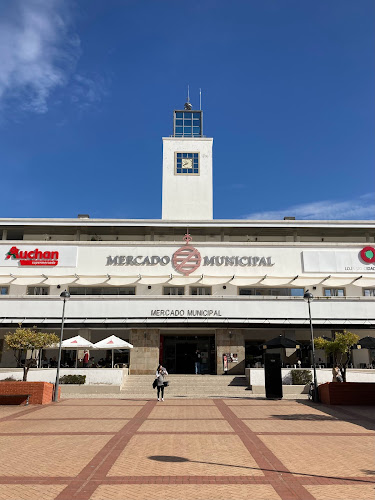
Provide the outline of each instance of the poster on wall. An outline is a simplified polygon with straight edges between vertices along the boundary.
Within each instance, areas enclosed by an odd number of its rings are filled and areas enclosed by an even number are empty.
[[[228,371],[228,359],[227,354],[223,354],[223,371],[226,372]]]

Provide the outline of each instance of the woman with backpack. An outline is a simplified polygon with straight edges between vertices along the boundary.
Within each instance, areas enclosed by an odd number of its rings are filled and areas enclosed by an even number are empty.
[[[160,392],[161,394],[161,401],[164,401],[164,386],[165,378],[168,374],[167,370],[160,364],[159,365],[156,372],[156,377],[155,381],[157,382],[157,400],[160,401]]]

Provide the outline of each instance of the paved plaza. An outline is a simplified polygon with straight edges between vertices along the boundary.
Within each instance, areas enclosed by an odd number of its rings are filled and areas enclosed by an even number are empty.
[[[306,401],[251,399],[181,399],[153,400],[95,399],[65,399],[61,403],[44,406],[0,406],[0,445],[1,451],[0,500],[191,500],[338,500],[373,500],[375,496],[375,413],[373,407],[331,407],[313,404]]]

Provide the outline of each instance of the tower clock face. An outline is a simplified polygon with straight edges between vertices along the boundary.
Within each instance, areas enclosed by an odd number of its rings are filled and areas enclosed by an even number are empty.
[[[175,152],[175,174],[178,175],[182,174],[183,175],[199,175],[199,152]]]
[[[191,169],[193,168],[193,159],[191,158],[182,158],[182,168]]]

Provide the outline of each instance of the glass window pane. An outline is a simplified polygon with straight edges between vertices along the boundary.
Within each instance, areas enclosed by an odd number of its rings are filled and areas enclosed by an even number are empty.
[[[304,289],[302,288],[293,288],[295,289],[290,289],[290,295],[293,296],[303,296],[304,294]]]
[[[176,112],[176,118],[182,118],[183,117],[183,113],[182,112],[178,112],[177,114]]]
[[[193,113],[192,113],[194,117],[194,119],[200,119],[201,114],[196,112],[195,112]]]
[[[183,121],[182,119],[178,119],[177,121],[176,119],[176,126],[181,126],[183,125]]]
[[[119,290],[119,294],[122,295],[135,295],[135,287],[121,287]]]
[[[344,289],[338,289],[337,292],[337,296],[342,297],[344,296]]]
[[[181,127],[176,127],[176,130],[175,128],[176,133],[182,134],[183,128]]]
[[[326,296],[330,297],[331,295],[331,290],[329,289],[325,289],[324,292],[324,296]]]

